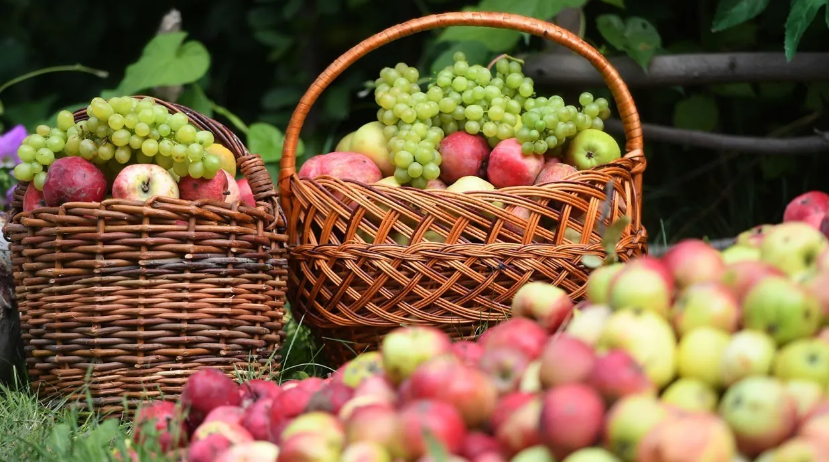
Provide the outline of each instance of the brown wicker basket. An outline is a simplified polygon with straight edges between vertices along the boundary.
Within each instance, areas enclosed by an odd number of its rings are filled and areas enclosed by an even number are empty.
[[[286,132],[279,182],[281,201],[288,218],[291,308],[325,343],[332,360],[340,364],[362,351],[374,348],[385,333],[404,324],[437,326],[458,339],[474,335],[481,327],[507,318],[512,297],[522,284],[536,280],[547,281],[566,289],[576,299],[582,298],[590,270],[580,262],[585,255],[605,256],[598,228],[603,202],[610,200],[605,226],[625,215],[631,219],[615,249],[622,260],[646,252],[646,232],[641,223],[641,177],[645,167],[639,118],[630,93],[617,72],[600,53],[578,37],[547,22],[512,14],[480,12],[459,12],[428,16],[397,25],[366,39],[337,59],[314,81],[295,109]],[[326,177],[300,180],[296,174],[296,152],[299,134],[309,110],[325,88],[355,61],[382,45],[417,32],[455,25],[492,27],[522,31],[560,43],[586,58],[602,74],[617,104],[627,140],[624,157],[616,162],[572,175],[562,181],[539,185],[461,194],[403,187],[372,185]],[[432,231],[446,238],[445,243],[427,242],[423,235]],[[517,206],[530,209],[529,219],[522,219],[510,212]],[[394,231],[408,239],[408,245],[401,245],[389,235]],[[579,238],[565,235],[567,226],[582,234]],[[608,199],[605,186],[612,181],[612,194]]]
[[[216,367],[230,373],[235,368],[279,368],[277,350],[284,336],[283,323],[287,270],[285,222],[271,178],[260,157],[250,154],[239,139],[222,124],[182,106],[156,100],[172,112],[185,112],[196,127],[212,132],[216,141],[232,151],[255,196],[257,208],[208,200],[191,201],[156,196],[144,202],[112,199],[98,203],[78,202],[21,213],[23,196],[29,184],[21,183],[15,190],[12,203],[13,215],[4,231],[11,244],[15,283],[31,386],[39,392],[81,398],[88,388],[96,409],[121,412],[123,403],[162,396],[175,398],[190,374],[203,367]],[[76,122],[87,118],[85,109],[75,113]]]

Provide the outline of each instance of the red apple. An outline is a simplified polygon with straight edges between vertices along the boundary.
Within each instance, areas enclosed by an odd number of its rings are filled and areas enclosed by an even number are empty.
[[[426,187],[427,190],[443,190],[447,189],[447,184],[443,181],[440,179],[434,179],[428,181]]]
[[[369,396],[380,399],[392,404],[396,402],[398,397],[395,390],[394,385],[390,382],[388,378],[383,375],[377,375],[366,379],[353,391],[353,397]]]
[[[539,428],[541,415],[542,402],[540,397],[533,395],[531,399],[518,408],[513,413],[509,414],[501,425],[495,428],[495,435],[501,446],[506,454],[512,456],[524,449],[531,447],[540,443],[540,432]]]
[[[824,321],[825,320],[829,320],[829,271],[823,271],[810,277],[803,284],[807,291],[811,292],[817,299],[821,306]]]
[[[264,441],[255,441],[235,445],[221,453],[215,458],[215,462],[276,462],[280,451],[278,447],[272,443]]]
[[[247,409],[242,416],[240,423],[256,440],[270,441],[275,438],[271,434],[271,422],[270,418],[273,402],[273,398],[263,398],[253,402]]]
[[[484,177],[484,164],[490,154],[490,149],[488,143],[483,137],[469,134],[463,131],[457,131],[445,137],[441,142],[438,149],[442,157],[440,178],[448,185],[463,177],[472,176]]]
[[[43,192],[38,190],[34,185],[35,184],[30,184],[27,188],[26,192],[23,199],[23,212],[30,212],[38,208],[46,207],[46,203],[44,197]]]
[[[528,392],[519,391],[504,395],[498,402],[495,409],[490,418],[489,428],[496,429],[502,426],[512,414],[524,405],[536,398],[536,393]]]
[[[267,380],[255,379],[244,383],[239,386],[239,390],[241,401],[241,406],[246,407],[259,400],[267,398],[274,399],[281,391],[279,385],[275,382]]]
[[[188,176],[182,177],[178,183],[179,190],[181,199],[192,201],[203,199],[213,200],[223,202],[229,193],[228,188],[228,179],[226,175],[222,174],[216,174],[212,179],[200,178],[195,178]]]
[[[599,437],[603,423],[605,408],[602,398],[593,388],[583,384],[565,384],[553,388],[545,393],[541,411],[539,432],[543,441],[556,457],[562,458],[574,451],[592,445]]]
[[[313,394],[313,392],[297,386],[285,389],[273,400],[270,413],[270,417],[271,427],[270,431],[274,438],[278,438],[284,428],[290,420],[304,412]]]
[[[107,181],[103,172],[90,162],[80,157],[65,157],[55,160],[49,167],[46,179],[43,188],[43,198],[47,206],[56,207],[68,202],[99,202],[105,199],[107,188]],[[36,189],[32,183],[28,189]]]
[[[252,207],[256,207],[255,199],[248,181],[246,177],[236,181],[239,191],[240,199],[243,204]]]
[[[733,460],[736,454],[736,448],[735,437],[727,425],[715,415],[701,412],[676,415],[668,418],[648,433],[640,448],[639,460],[646,462],[674,461],[679,462],[694,462],[705,460],[729,462]]]
[[[316,432],[304,432],[293,435],[282,442],[279,446],[278,462],[338,462],[342,446],[331,440],[324,435]]]
[[[478,368],[486,374],[494,385],[499,394],[503,394],[517,390],[525,371],[530,363],[529,358],[523,353],[517,349],[506,347],[486,349],[478,364]]]
[[[611,350],[597,358],[587,383],[595,388],[604,398],[607,402],[611,403],[624,396],[643,393],[656,393],[656,388],[638,362],[624,350]]]
[[[500,445],[495,437],[494,437],[482,432],[472,432],[467,434],[459,454],[467,459],[472,460],[488,453],[500,453]]]
[[[699,282],[716,281],[720,280],[725,270],[725,265],[721,253],[700,239],[686,239],[669,249],[662,259],[673,275],[678,287],[683,288]]]
[[[539,377],[543,388],[549,388],[568,383],[584,382],[589,378],[596,362],[596,356],[594,350],[584,342],[567,334],[562,334],[550,338],[541,354],[541,363]]]
[[[383,363],[383,367],[387,375],[394,383],[398,384],[410,376],[417,366],[435,357],[452,352],[452,343],[450,337],[442,331],[432,327],[419,326],[400,328],[396,329],[389,333],[382,339],[381,352]]]
[[[240,423],[245,410],[238,406],[231,406],[220,406],[209,412],[202,423],[213,421],[222,421],[232,423]]]
[[[240,200],[241,194],[238,184],[234,178],[229,173],[224,170],[220,170],[220,173],[226,177],[227,183],[227,192],[224,196],[224,202],[228,203],[232,203]],[[219,177],[219,174],[215,175]]]
[[[351,399],[354,394],[354,390],[340,382],[332,382],[312,395],[304,412],[319,411],[331,413],[336,415],[345,403]]]
[[[560,181],[573,174],[578,172],[578,169],[568,164],[562,162],[557,158],[551,158],[546,161],[536,178],[533,184],[537,185],[551,182]]]
[[[140,407],[134,421],[134,431],[133,438],[136,443],[143,444],[142,437],[142,429],[149,427],[154,428],[161,448],[164,452],[180,447],[186,440],[187,432],[183,424],[184,422],[181,411],[174,402],[166,401],[156,401]],[[35,189],[31,185],[30,188]]]
[[[532,185],[544,166],[544,159],[543,155],[532,154],[524,155],[521,149],[521,144],[514,138],[509,138],[498,143],[490,154],[487,167],[487,177],[490,183],[497,188],[501,188],[513,186],[525,186]]]
[[[516,293],[512,302],[512,316],[534,320],[550,333],[556,332],[568,318],[571,314],[573,309],[573,302],[567,292],[560,288],[544,282],[537,281],[524,284]]]
[[[486,349],[501,347],[511,347],[519,350],[532,360],[538,358],[547,340],[547,333],[545,329],[538,324],[526,318],[513,318],[491,328],[481,337],[480,341]]]
[[[819,230],[829,238],[829,194],[821,191],[810,191],[799,196],[792,200],[786,207],[783,218],[783,222],[798,221],[805,222]]]
[[[390,400],[386,397],[371,395],[365,395],[361,396],[356,396],[343,405],[338,414],[338,418],[343,421],[347,421],[357,410],[367,407],[379,406],[388,409],[394,409],[396,401]],[[401,396],[399,402],[407,402],[408,400]]]
[[[369,442],[378,444],[385,447],[391,447],[394,442],[397,435],[397,414],[393,408],[379,405],[374,406],[366,406],[355,410],[344,423],[346,435],[346,443],[351,444],[357,442]]]
[[[178,185],[172,176],[163,167],[153,164],[132,164],[124,168],[114,180],[112,188],[112,198],[145,201],[155,196],[179,198],[180,194]]]
[[[200,425],[209,412],[220,406],[237,406],[241,404],[241,399],[239,395],[237,384],[222,372],[216,369],[201,369],[189,377],[182,391],[180,400],[185,409],[189,409],[187,420],[188,425],[191,429]]]
[[[383,178],[382,174],[378,166],[369,158],[362,154],[350,152],[334,152],[326,154],[313,156],[303,163],[298,173],[299,178],[313,179],[319,176],[329,176],[343,180],[350,180],[370,184],[377,182]]]
[[[210,422],[206,422],[197,427],[192,436],[191,443],[194,443],[214,434],[219,434],[226,438],[233,445],[247,442],[254,441],[253,436],[243,427],[239,424],[215,420]]]
[[[428,432],[432,438],[444,447],[449,453],[456,454],[460,449],[466,436],[466,429],[462,417],[452,405],[437,400],[416,400],[406,405],[401,409],[398,417],[399,445],[398,451],[408,460],[415,459],[427,453],[427,442],[424,435]]]
[[[191,444],[188,449],[187,456],[187,462],[213,462],[217,455],[230,448],[231,443],[223,434],[213,433],[202,439]]]
[[[484,353],[484,347],[479,343],[468,341],[458,341],[453,344],[452,347],[455,356],[464,363],[470,365],[474,365],[478,364],[480,359]]]

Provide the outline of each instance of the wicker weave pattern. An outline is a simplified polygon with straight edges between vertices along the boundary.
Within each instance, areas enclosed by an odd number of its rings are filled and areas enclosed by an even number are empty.
[[[549,281],[569,291],[575,299],[582,297],[589,270],[580,263],[584,255],[604,256],[599,230],[602,204],[608,199],[604,187],[611,181],[613,191],[604,226],[625,214],[632,219],[616,249],[623,261],[646,251],[646,232],[641,224],[641,175],[645,168],[639,119],[632,97],[619,76],[602,55],[578,37],[544,21],[505,13],[468,12],[433,15],[400,24],[370,37],[341,56],[315,80],[298,105],[287,128],[279,182],[282,205],[288,216],[291,267],[289,293],[294,311],[324,339],[343,340],[325,342],[334,360],[343,362],[362,350],[373,348],[384,333],[401,325],[419,324],[439,327],[458,338],[473,334],[480,326],[506,318],[512,296],[523,283],[535,280]],[[322,91],[356,60],[382,45],[417,32],[455,25],[495,27],[517,30],[553,40],[586,57],[604,77],[616,101],[626,134],[626,156],[618,161],[589,171],[578,172],[559,182],[535,186],[504,188],[496,191],[462,194],[363,184],[326,177],[300,180],[296,174],[296,148],[303,121]],[[517,214],[515,209],[526,209],[529,213]]]
[[[20,211],[27,184],[21,184],[14,193],[13,207],[17,212],[5,231],[12,244],[16,289],[32,387],[43,392],[73,393],[84,385],[91,367],[90,388],[95,404],[106,410],[119,410],[122,400],[177,395],[189,375],[202,367],[219,367],[229,372],[238,367],[247,368],[250,360],[261,367],[278,368],[279,360],[274,353],[281,343],[287,270],[284,223],[270,178],[260,158],[250,154],[232,133],[214,121],[179,106],[158,101],[173,111],[186,110],[195,126],[212,131],[217,141],[235,153],[240,169],[250,183],[257,201],[257,208],[214,201],[189,201],[160,197],[143,202],[114,199],[96,203],[71,203],[24,213]],[[85,118],[79,111],[75,120]]]

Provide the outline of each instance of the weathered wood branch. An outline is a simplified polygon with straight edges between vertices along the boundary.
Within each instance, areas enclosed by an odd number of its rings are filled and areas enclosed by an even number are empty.
[[[609,59],[629,87],[645,87],[679,85],[695,85],[743,82],[749,83],[768,82],[807,82],[829,80],[829,53],[809,52],[798,53],[791,62],[787,62],[783,53],[765,52],[750,53],[726,53],[665,55],[653,57],[647,73],[628,56],[616,56]],[[526,57],[525,74],[533,78],[537,84],[568,85],[583,87],[604,85],[602,78],[589,62],[579,55],[546,53]]]

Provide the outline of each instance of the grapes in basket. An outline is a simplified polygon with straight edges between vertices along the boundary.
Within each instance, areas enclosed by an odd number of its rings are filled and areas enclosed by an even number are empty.
[[[488,190],[513,186],[535,185],[563,179],[577,172],[609,163],[621,157],[621,150],[614,138],[604,132],[604,122],[610,115],[609,102],[588,93],[581,94],[576,105],[566,103],[561,96],[536,96],[533,80],[523,74],[522,61],[506,56],[496,61],[493,69],[469,63],[462,52],[454,54],[454,62],[421,85],[423,80],[417,69],[402,63],[381,70],[375,82],[374,98],[378,106],[377,121],[368,122],[356,131],[345,136],[331,153],[316,156],[305,162],[299,172],[300,178],[314,178],[322,175],[393,186],[407,185],[422,189],[448,189],[460,192]]]
[[[215,142],[213,132],[196,129],[184,112],[170,113],[168,109],[151,98],[115,97],[108,100],[94,98],[86,109],[87,119],[76,122],[72,112],[62,111],[57,115],[57,127],[42,125],[24,140],[17,152],[22,162],[12,171],[17,180],[31,182],[24,197],[24,212],[45,206],[54,207],[69,202],[99,202],[109,197],[117,199],[146,200],[155,195],[189,200],[208,199],[230,202],[240,200],[247,205],[256,206],[247,180],[236,181],[236,159],[227,147]]]
[[[565,291],[542,282],[525,283],[513,297],[512,319],[488,328],[477,338],[453,343],[442,331],[424,327],[401,327],[382,339],[379,351],[362,353],[327,377],[281,383],[255,379],[240,385],[216,370],[202,370],[190,377],[179,402],[157,402],[144,407],[137,419],[139,444],[152,428],[160,431],[164,450],[180,449],[190,462],[253,460],[287,462],[303,461],[602,462],[642,462],[829,461],[829,241],[809,220],[757,227],[741,235],[734,246],[720,252],[699,239],[681,242],[661,258],[648,256],[600,267],[592,273],[586,288],[587,301],[575,305]],[[812,214],[799,201],[787,216]]]

